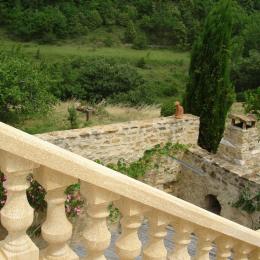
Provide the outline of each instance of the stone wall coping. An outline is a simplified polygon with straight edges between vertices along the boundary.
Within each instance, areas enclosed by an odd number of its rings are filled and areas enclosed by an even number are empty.
[[[110,133],[115,133],[120,131],[129,129],[134,128],[148,128],[154,125],[163,124],[161,125],[170,124],[180,124],[186,121],[195,121],[199,120],[199,117],[189,114],[185,114],[182,119],[177,119],[173,116],[156,118],[144,120],[126,121],[128,122],[110,124],[106,125],[102,125],[77,129],[67,130],[61,131],[57,131],[41,134],[35,135],[41,138],[41,139],[48,140],[59,138],[72,138],[80,136],[95,135]]]
[[[251,181],[250,179],[249,178],[251,173],[253,173],[251,169],[247,168],[237,164],[234,164],[224,159],[219,157],[218,154],[212,154],[198,146],[194,146],[190,148],[189,148],[188,152],[190,152],[196,156],[197,156],[214,164],[224,169],[230,173],[236,175],[241,178],[248,179],[246,180]],[[256,181],[252,181],[254,183],[260,184],[260,181],[254,180]]]
[[[206,228],[255,246],[260,247],[260,233],[233,222],[229,220],[209,212],[201,208],[136,180],[89,160],[35,137],[25,133],[10,126],[0,123],[0,149],[48,168],[60,172],[60,174],[70,176],[81,180],[88,183],[107,190],[142,204],[170,215]],[[164,119],[166,121],[173,119]]]

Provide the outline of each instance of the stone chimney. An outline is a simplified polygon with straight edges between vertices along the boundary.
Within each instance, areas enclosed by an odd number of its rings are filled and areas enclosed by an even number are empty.
[[[217,155],[226,160],[232,163],[243,166],[244,165],[250,167],[255,165],[260,159],[260,138],[258,130],[256,127],[256,118],[251,115],[247,115],[249,116],[233,114],[229,117],[231,118],[231,122],[225,130],[224,135],[219,146],[218,150]]]

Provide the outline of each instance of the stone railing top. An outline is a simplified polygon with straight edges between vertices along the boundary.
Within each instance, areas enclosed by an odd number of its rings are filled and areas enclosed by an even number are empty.
[[[89,127],[62,131],[56,131],[43,134],[39,134],[35,136],[41,136],[41,139],[47,140],[58,137],[71,138],[81,135],[83,136],[91,134],[101,134],[117,132],[121,129],[129,129],[133,127],[136,128],[137,126],[141,128],[146,128],[150,127],[154,124],[180,124],[186,121],[198,121],[199,123],[199,117],[189,114],[185,114],[182,119],[177,119],[173,116],[169,117],[163,117],[143,120],[127,121],[128,122],[110,124],[106,125]]]
[[[110,191],[143,204],[147,206],[195,224],[218,232],[255,246],[260,247],[260,233],[257,232],[214,214],[166,193],[142,183],[94,162],[51,144],[0,122],[0,149],[43,166],[50,168],[68,176],[72,176],[81,180]]]

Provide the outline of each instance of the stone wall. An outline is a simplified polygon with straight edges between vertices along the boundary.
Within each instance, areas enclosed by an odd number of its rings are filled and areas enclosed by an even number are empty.
[[[199,120],[196,116],[187,115],[182,119],[178,120],[172,117],[141,121],[135,121],[124,123],[73,130],[54,132],[37,136],[43,139],[92,160],[99,159],[105,163],[116,162],[122,157],[129,162],[134,161],[142,157],[144,151],[151,148],[159,143],[163,144],[169,142],[176,143],[193,144],[193,148],[189,149],[184,155],[177,156],[188,165],[194,168],[193,170],[168,157],[162,157],[158,162],[159,167],[151,170],[145,174],[141,181],[204,208],[211,210],[209,203],[206,199],[208,195],[215,198],[220,204],[221,209],[220,215],[246,226],[255,228],[259,222],[260,214],[256,213],[251,216],[231,206],[238,198],[241,192],[244,188],[249,186],[252,192],[260,191],[260,183],[256,181],[250,181],[248,177],[248,169],[243,166],[236,165],[224,159],[217,155],[213,155],[202,149],[196,146],[198,136]],[[204,174],[199,175],[196,171]]]
[[[188,144],[196,144],[197,142],[199,125],[199,118],[195,116],[186,114],[183,119],[176,119],[173,117],[161,118],[139,121],[134,121],[123,123],[92,127],[81,129],[54,132],[40,135],[38,137],[89,159],[94,160],[98,159],[105,163],[116,162],[121,158],[123,158],[128,161],[132,161],[136,160],[142,156],[145,150],[149,149],[158,144],[164,144],[168,142]]]
[[[197,174],[192,170],[182,166],[180,176],[176,182],[172,183],[171,187],[172,191],[170,193],[196,205],[209,210],[214,211],[214,205],[210,205],[210,203],[207,199],[209,195],[217,200],[220,204],[221,209],[220,211],[220,215],[236,222],[254,229],[259,228],[260,224],[260,213],[258,212],[251,215],[232,206],[233,203],[237,201],[241,193],[241,191],[248,187],[252,195],[260,191],[260,183],[248,180],[244,175],[243,167],[232,164],[222,159],[215,155],[213,155],[198,147],[190,150],[184,154],[183,161],[205,174],[201,175]]]

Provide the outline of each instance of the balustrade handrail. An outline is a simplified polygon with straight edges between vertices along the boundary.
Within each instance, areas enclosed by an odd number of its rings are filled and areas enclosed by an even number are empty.
[[[52,169],[68,176],[71,176],[80,180],[105,189],[122,196],[168,214],[190,222],[205,228],[210,229],[228,236],[255,246],[260,247],[260,233],[243,226],[224,218],[207,211],[199,207],[131,178],[73,153],[14,128],[3,123],[0,123],[0,150],[5,151],[38,164]]]

